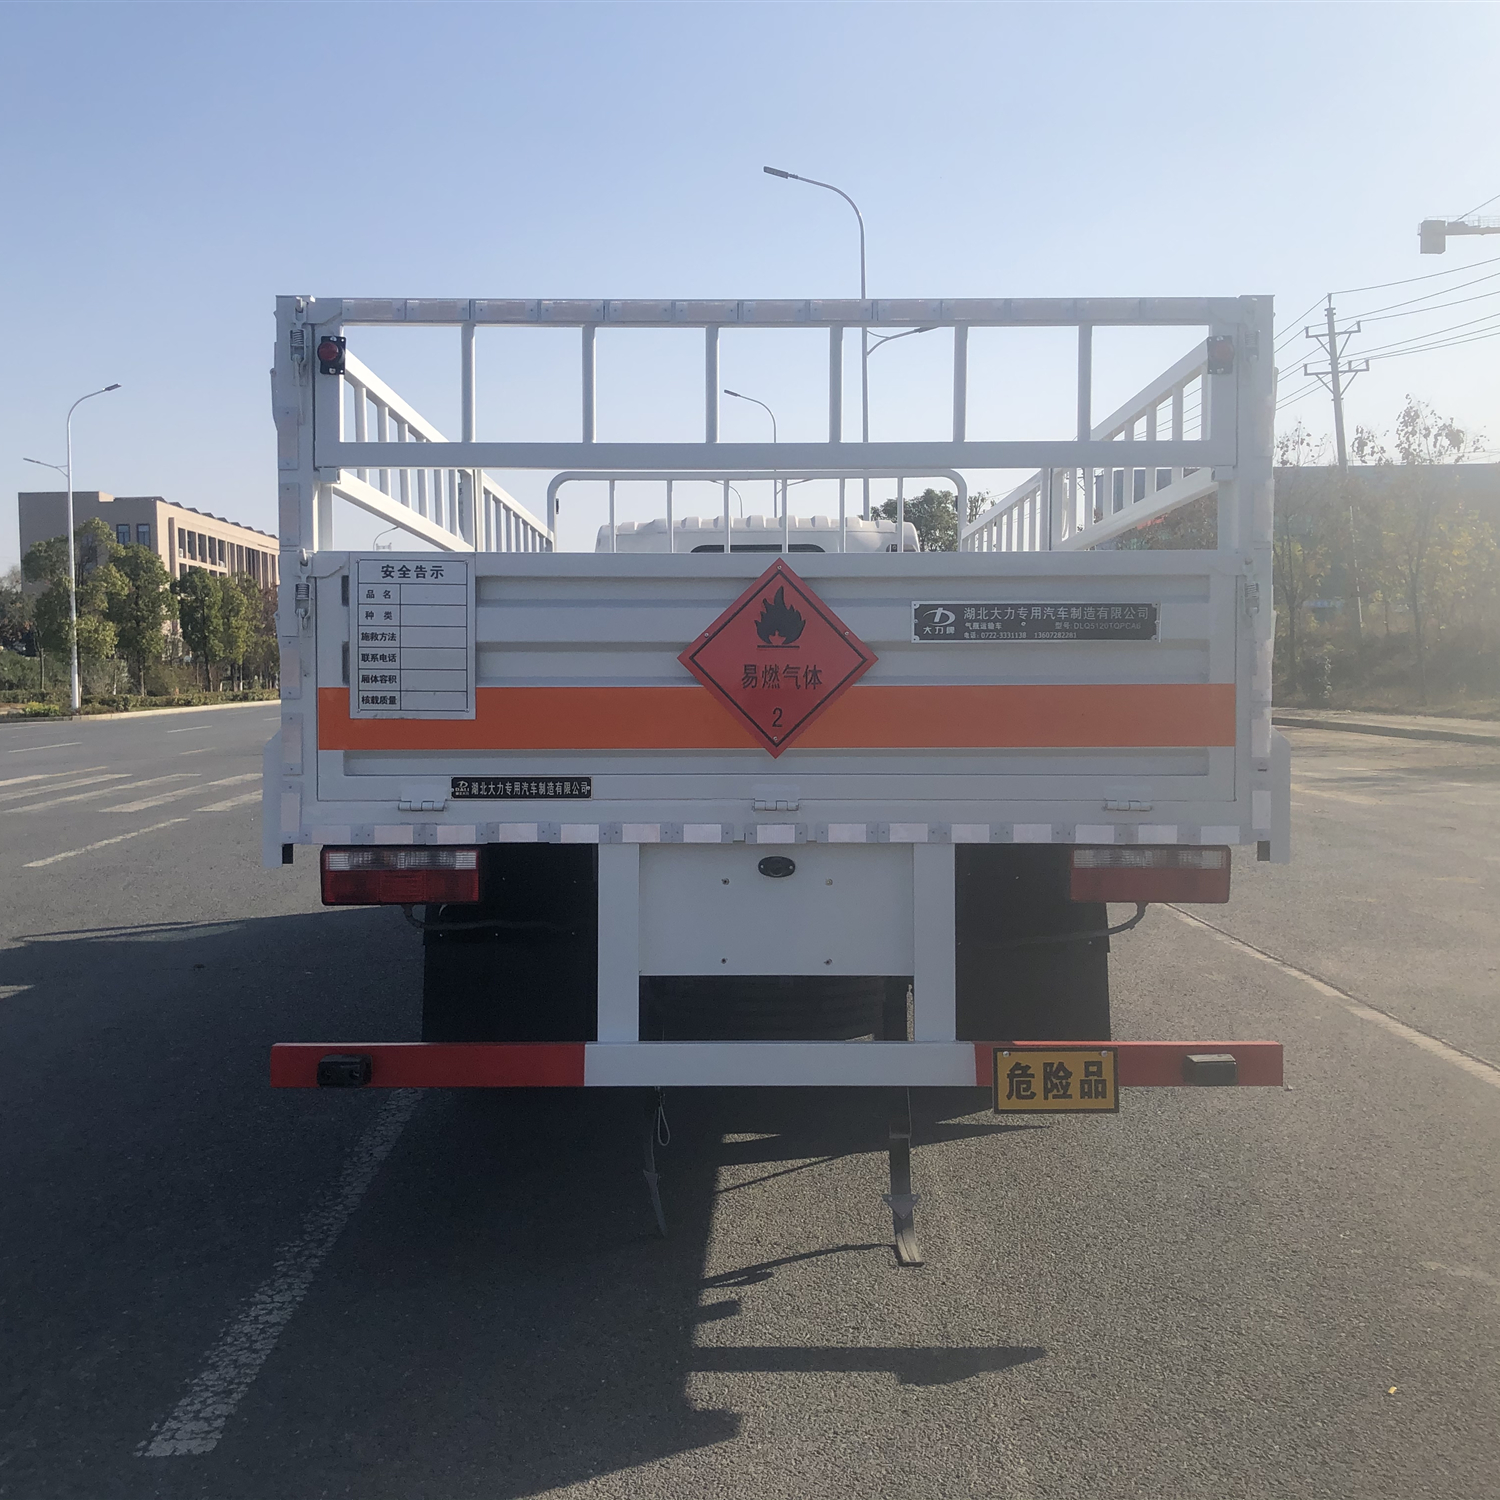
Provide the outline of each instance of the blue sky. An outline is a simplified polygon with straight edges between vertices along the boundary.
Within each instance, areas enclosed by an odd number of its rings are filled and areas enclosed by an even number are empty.
[[[1494,94],[1500,15],[1492,6],[1253,6],[68,4],[0,4],[0,256],[7,293],[0,427],[0,568],[16,561],[15,491],[49,484],[21,455],[62,460],[62,417],[75,395],[114,380],[123,390],[85,406],[74,423],[77,487],[155,494],[271,528],[275,471],[267,376],[275,294],[430,296],[840,296],[858,291],[853,218],[832,195],[763,176],[766,161],[840,183],[862,203],[869,230],[870,291],[875,296],[1273,294],[1288,319],[1328,292],[1459,268],[1500,256],[1500,237],[1452,242],[1445,258],[1417,255],[1416,221],[1465,210],[1500,190]],[[571,436],[577,354],[550,332],[482,335],[481,436]],[[1350,390],[1351,419],[1388,427],[1408,390],[1500,441],[1498,341],[1381,361]],[[601,351],[600,435],[669,435],[689,420],[700,356],[675,334]],[[978,353],[975,435],[1041,432],[1069,410],[1071,372],[1059,350],[1035,334]],[[941,419],[949,356],[936,333],[881,351],[872,364],[873,437],[921,436]],[[775,404],[785,438],[823,419],[822,368],[794,342],[770,350],[745,333],[723,374]],[[383,333],[356,346],[438,423],[456,428],[456,335]],[[1132,389],[1180,351],[1160,334],[1101,351],[1096,411]],[[1371,325],[1355,351],[1500,310],[1498,298]],[[1372,310],[1444,282],[1339,296],[1340,314]],[[763,414],[726,401],[724,437],[761,435]],[[1331,426],[1325,397],[1288,408],[1320,433]]]

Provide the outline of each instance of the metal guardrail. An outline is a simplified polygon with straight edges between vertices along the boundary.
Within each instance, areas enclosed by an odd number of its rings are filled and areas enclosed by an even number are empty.
[[[1220,549],[1263,544],[1269,535],[1269,474],[1241,468],[1240,444],[1253,433],[1251,453],[1269,444],[1262,408],[1271,389],[1268,298],[675,300],[336,299],[278,298],[278,352],[272,392],[278,430],[282,550],[315,551],[332,546],[332,498],[339,495],[441,547],[480,550],[552,550],[556,516],[536,517],[485,475],[485,469],[628,475],[928,475],[1035,469],[1031,478],[969,523],[961,511],[961,546],[967,550],[1030,551],[1094,546],[1222,484]],[[778,444],[720,441],[720,342],[725,328],[823,328],[827,333],[827,438]],[[862,327],[949,328],[952,336],[952,435],[938,440],[848,442],[843,432],[845,336]],[[701,442],[598,441],[595,348],[599,328],[698,328],[703,338],[704,398]],[[1077,333],[1077,431],[1072,437],[995,441],[970,438],[969,337],[971,328],[1072,327]],[[480,327],[530,325],[577,328],[580,341],[580,438],[567,441],[482,441],[477,437],[475,342]],[[342,378],[320,373],[312,349],[349,326],[380,325],[455,326],[461,335],[461,436],[450,441],[350,354]],[[1095,327],[1207,327],[1207,342],[1101,424],[1091,420]]]
[[[1115,464],[1040,470],[961,527],[960,550],[1018,552],[1091,548],[1217,489],[1211,468],[1170,467],[1140,462],[1126,450]],[[1091,430],[1091,438],[1126,445],[1157,441],[1164,417],[1173,442],[1203,435],[1208,404],[1208,354],[1206,340]]]
[[[554,530],[481,471],[410,463],[407,453],[391,452],[386,466],[376,469],[341,470],[330,486],[340,497],[444,549],[490,551],[552,551]],[[346,352],[340,402],[349,408],[356,441],[394,445],[448,443],[446,436],[353,355]],[[471,497],[477,489],[481,496],[476,534]]]

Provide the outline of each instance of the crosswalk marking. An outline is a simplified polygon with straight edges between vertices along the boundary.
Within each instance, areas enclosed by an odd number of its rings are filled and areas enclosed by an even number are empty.
[[[256,790],[201,807],[196,811],[203,812],[221,812],[231,810],[238,807],[262,801],[262,791]]]
[[[258,771],[206,782],[193,787],[181,788],[152,797],[109,806],[101,810],[108,812],[136,812],[152,808],[181,797],[194,795],[208,788],[233,785],[260,779],[262,773]]]
[[[42,773],[6,778],[0,781],[0,787],[12,786],[44,780],[60,780],[107,770],[103,765],[98,767],[82,768],[64,772]],[[34,792],[27,792],[19,795],[30,795]]]
[[[66,796],[51,797],[47,800],[8,810],[18,813],[34,812],[62,805],[148,786],[157,785],[164,781],[184,779],[193,773],[173,773],[136,782],[127,782],[125,786],[109,786]]]

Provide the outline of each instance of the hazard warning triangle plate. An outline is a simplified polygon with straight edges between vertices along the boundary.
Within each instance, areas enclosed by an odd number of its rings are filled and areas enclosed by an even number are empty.
[[[765,574],[733,603],[678,657],[684,666],[753,732],[773,757],[778,757],[844,692],[874,664],[877,658],[780,558]]]

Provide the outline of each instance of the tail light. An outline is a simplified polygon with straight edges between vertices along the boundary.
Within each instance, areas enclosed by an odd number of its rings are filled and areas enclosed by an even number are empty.
[[[480,900],[479,849],[460,847],[325,847],[321,852],[322,901],[324,905],[474,903]]]
[[[1076,902],[1148,903],[1153,902],[1222,903],[1229,901],[1231,860],[1228,847],[1134,846],[1077,847],[1073,850],[1069,897]]]

